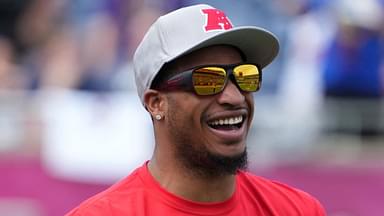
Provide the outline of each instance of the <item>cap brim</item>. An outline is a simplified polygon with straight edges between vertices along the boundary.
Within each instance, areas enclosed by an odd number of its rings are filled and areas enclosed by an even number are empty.
[[[189,49],[169,60],[168,62],[199,49],[210,46],[215,45],[231,45],[236,47],[242,51],[246,58],[247,62],[257,63],[261,68],[263,68],[272,62],[277,55],[279,51],[279,43],[277,38],[273,34],[266,30],[261,28],[249,26],[243,26],[241,27],[234,28],[215,35],[193,46]]]

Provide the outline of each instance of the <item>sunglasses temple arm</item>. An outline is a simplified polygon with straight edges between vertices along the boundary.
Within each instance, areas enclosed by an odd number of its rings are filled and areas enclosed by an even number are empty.
[[[192,75],[192,71],[188,71],[177,75],[163,83],[158,89],[159,90],[170,90],[168,91],[175,90],[193,90]]]

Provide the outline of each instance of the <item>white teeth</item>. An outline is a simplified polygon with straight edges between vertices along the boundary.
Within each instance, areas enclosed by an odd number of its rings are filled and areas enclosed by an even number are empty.
[[[243,116],[239,116],[237,117],[233,117],[222,119],[216,120],[212,122],[209,122],[210,125],[232,125],[240,123],[243,121]]]

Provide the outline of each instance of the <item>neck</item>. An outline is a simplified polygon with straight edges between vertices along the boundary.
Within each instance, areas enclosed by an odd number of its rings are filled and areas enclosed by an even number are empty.
[[[220,202],[229,199],[235,191],[235,175],[228,174],[217,176],[199,176],[195,173],[188,170],[175,161],[162,163],[154,156],[149,163],[148,166],[149,171],[159,184],[169,192],[185,199],[200,202]]]

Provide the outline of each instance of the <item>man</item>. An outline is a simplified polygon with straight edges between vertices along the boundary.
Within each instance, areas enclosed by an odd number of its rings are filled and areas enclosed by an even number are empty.
[[[272,34],[262,29],[254,27],[234,28],[223,12],[208,5],[196,5],[177,10],[159,18],[151,27],[136,51],[134,61],[137,90],[143,104],[152,117],[156,142],[153,157],[129,176],[105,191],[91,198],[67,215],[228,215],[296,215],[325,215],[320,203],[308,194],[285,185],[261,178],[244,171],[247,165],[246,138],[253,115],[253,93],[261,87],[261,69],[270,63],[278,53],[278,41]]]

